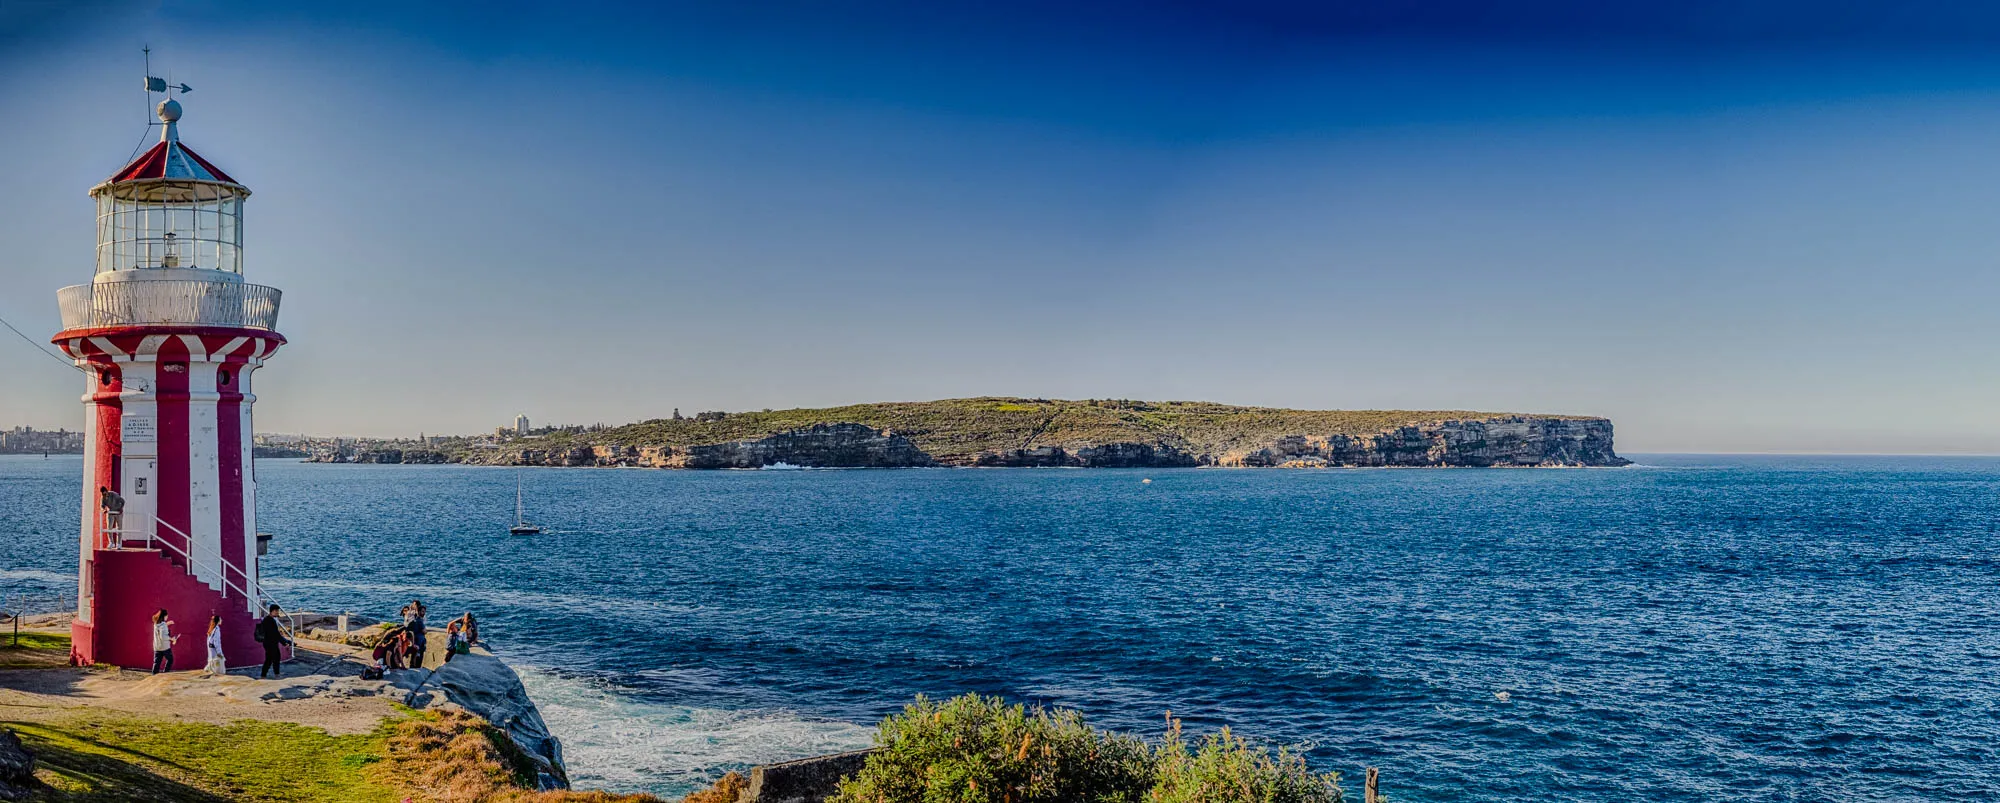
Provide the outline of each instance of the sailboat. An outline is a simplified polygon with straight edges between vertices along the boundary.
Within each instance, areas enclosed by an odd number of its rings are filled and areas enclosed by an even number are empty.
[[[543,532],[543,527],[527,523],[525,519],[520,475],[517,471],[517,517],[516,524],[509,528],[509,534],[514,535],[529,535]]]

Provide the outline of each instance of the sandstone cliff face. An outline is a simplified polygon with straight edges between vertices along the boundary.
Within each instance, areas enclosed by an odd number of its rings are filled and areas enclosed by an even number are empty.
[[[1205,464],[1202,459],[1165,443],[1143,443],[1119,442],[1068,449],[1060,446],[1049,446],[980,453],[969,464],[984,467],[1086,467],[1109,468],[1158,467],[1191,467]]]
[[[1216,457],[1215,464],[1242,466],[1400,466],[1423,467],[1477,466],[1622,466],[1630,463],[1614,453],[1611,421],[1603,419],[1559,419],[1520,416],[1497,419],[1441,422],[1432,426],[1408,426],[1368,436],[1284,436],[1269,445]]]
[[[308,456],[304,451],[286,450],[270,455],[261,452],[255,453],[256,457],[276,456],[283,457],[296,455],[307,458],[303,462],[324,463],[384,464],[442,464],[452,462],[450,455],[442,451],[426,450],[379,449],[355,452],[315,455]]]
[[[903,435],[854,423],[821,424],[752,440],[684,447],[592,445],[497,456],[516,465],[645,467],[707,469],[753,469],[778,464],[826,468],[958,466],[1003,467],[1186,467],[1210,465],[1252,467],[1487,467],[1621,466],[1630,463],[1614,454],[1612,424],[1606,419],[1513,416],[1487,419],[1441,421],[1365,435],[1286,434],[1231,448],[1201,449],[1174,437],[1156,441],[1033,446],[982,452],[964,458],[937,460]]]
[[[708,469],[754,469],[781,463],[804,467],[850,468],[871,467],[925,467],[938,463],[902,435],[853,423],[834,423],[785,432],[754,440],[684,447],[577,446],[561,452],[525,451],[520,457],[519,464],[563,466],[611,466]]]

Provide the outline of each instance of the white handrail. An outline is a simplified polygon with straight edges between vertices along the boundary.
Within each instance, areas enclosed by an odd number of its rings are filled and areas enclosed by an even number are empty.
[[[257,602],[260,611],[266,611],[275,604],[283,610],[291,610],[279,604],[242,568],[233,566],[216,553],[214,562],[221,567],[221,578],[225,585],[246,598]],[[155,537],[153,541],[164,544],[173,549],[188,562],[187,569],[199,579],[199,575],[196,571],[195,560],[187,550],[166,540]],[[181,536],[190,547],[200,546],[189,535],[173,525],[153,516],[154,522]],[[293,640],[296,630],[296,614],[287,614],[289,626],[284,628],[286,640]],[[230,581],[228,571],[233,567],[255,593]]]

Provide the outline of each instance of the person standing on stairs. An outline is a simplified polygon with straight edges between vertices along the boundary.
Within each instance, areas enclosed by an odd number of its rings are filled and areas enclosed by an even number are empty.
[[[122,517],[125,501],[121,495],[105,486],[100,486],[100,505],[106,522],[105,527],[111,538],[112,548],[122,548]]]
[[[280,647],[293,643],[286,638],[277,618],[281,613],[280,606],[273,604],[269,606],[267,615],[257,625],[254,636],[257,641],[262,644],[264,655],[259,677],[263,678],[268,674],[282,678]]]

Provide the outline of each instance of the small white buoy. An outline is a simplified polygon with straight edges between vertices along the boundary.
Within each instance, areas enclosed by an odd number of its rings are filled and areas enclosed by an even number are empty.
[[[1501,702],[1509,702],[1511,699],[1511,694],[1506,691],[1495,692],[1495,698]]]
[[[1142,479],[1142,484],[1151,484],[1153,480],[1149,478]]]

